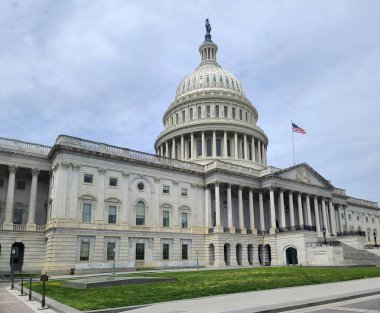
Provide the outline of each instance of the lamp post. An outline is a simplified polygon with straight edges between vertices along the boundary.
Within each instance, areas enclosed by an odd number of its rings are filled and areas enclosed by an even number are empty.
[[[373,232],[374,242],[375,242],[375,246],[377,249],[377,240],[376,242],[377,235],[376,228]]]
[[[115,273],[115,248],[113,248],[113,263],[112,274],[114,277]]]
[[[322,228],[322,231],[324,239],[324,244],[327,245],[326,234],[326,229],[324,225]]]
[[[18,253],[19,253],[18,247],[12,247],[11,250],[11,290],[15,289],[14,288],[14,258],[18,257]]]

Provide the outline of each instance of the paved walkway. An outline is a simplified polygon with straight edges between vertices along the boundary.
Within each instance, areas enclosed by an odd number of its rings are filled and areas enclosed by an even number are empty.
[[[271,311],[272,312],[278,312],[308,306],[314,303],[324,303],[337,301],[340,299],[350,299],[365,294],[372,294],[376,293],[380,294],[380,278],[370,278],[343,282],[305,286],[285,288],[234,294],[200,298],[196,299],[167,302],[156,304],[126,312],[141,313],[226,313],[246,313]]]

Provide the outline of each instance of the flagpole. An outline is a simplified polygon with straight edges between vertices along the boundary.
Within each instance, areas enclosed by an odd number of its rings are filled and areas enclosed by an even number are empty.
[[[296,165],[295,156],[295,150],[294,143],[293,124],[291,119],[291,127],[292,125],[291,129],[292,135],[293,151],[293,155],[294,165]]]

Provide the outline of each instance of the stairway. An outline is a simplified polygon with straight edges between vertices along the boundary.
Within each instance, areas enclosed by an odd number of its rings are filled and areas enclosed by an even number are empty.
[[[360,250],[343,243],[341,243],[341,245],[343,249],[343,256],[344,260],[342,261],[341,265],[375,265],[380,266],[380,258],[376,255],[365,250]]]

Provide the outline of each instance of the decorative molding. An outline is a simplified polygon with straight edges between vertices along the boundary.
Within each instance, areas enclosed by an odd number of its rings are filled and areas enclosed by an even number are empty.
[[[160,182],[160,178],[158,177],[154,177],[153,179],[155,184],[158,184]]]
[[[106,173],[106,169],[102,168],[98,168],[98,171],[99,175],[104,175]]]
[[[71,166],[74,171],[79,171],[80,169],[80,165],[72,163],[71,162]]]
[[[18,166],[13,165],[9,165],[8,168],[9,172],[12,173],[16,173],[16,172],[18,168]]]
[[[122,172],[122,177],[128,179],[130,175],[128,172]]]
[[[33,176],[37,176],[40,172],[40,169],[36,168],[32,168],[34,169],[31,169],[31,172]]]

